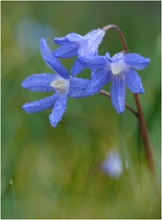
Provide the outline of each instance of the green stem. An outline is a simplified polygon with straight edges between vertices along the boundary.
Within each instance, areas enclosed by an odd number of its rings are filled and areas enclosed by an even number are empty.
[[[17,214],[17,210],[15,197],[15,193],[13,184],[13,180],[11,178],[10,183],[12,188],[13,200],[14,205],[15,217],[16,219]]]

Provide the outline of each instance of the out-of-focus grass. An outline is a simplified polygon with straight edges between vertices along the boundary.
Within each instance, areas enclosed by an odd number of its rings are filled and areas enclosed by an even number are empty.
[[[2,150],[2,218],[130,218],[160,218],[160,195],[155,192],[152,186],[143,151],[138,152],[137,121],[127,109],[123,115],[118,115],[113,108],[108,98],[98,95],[84,99],[69,99],[67,111],[56,129],[51,127],[48,120],[49,110],[32,115],[26,114],[21,107],[24,103],[44,97],[45,94],[32,93],[21,88],[21,82],[28,76],[34,73],[53,72],[44,64],[39,51],[39,39],[44,36],[52,50],[57,47],[53,44],[53,38],[66,35],[71,32],[76,32],[83,35],[93,29],[112,23],[117,24],[125,36],[130,50],[150,58],[151,62],[148,68],[139,72],[145,89],[145,94],[140,96],[149,130],[157,170],[158,180],[160,185],[160,94],[161,90],[160,79],[160,2],[2,2]],[[116,180],[112,179],[101,171],[101,163],[106,158],[108,151],[115,149],[121,154],[123,159],[128,161],[129,166],[120,179]],[[112,55],[117,52],[123,50],[118,35],[111,29],[106,35],[98,51],[103,55],[107,50]],[[132,94],[128,91],[126,101],[135,107]],[[13,192],[9,182],[12,178],[17,209],[15,214]],[[64,64],[69,71],[73,60],[63,60]]]

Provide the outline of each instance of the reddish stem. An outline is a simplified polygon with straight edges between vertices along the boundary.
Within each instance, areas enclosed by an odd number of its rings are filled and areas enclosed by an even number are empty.
[[[141,133],[143,138],[145,154],[147,159],[147,163],[150,170],[153,175],[155,176],[155,168],[153,155],[151,149],[151,145],[150,143],[149,136],[145,120],[144,121],[144,116],[140,101],[139,96],[138,94],[134,94],[134,96],[138,112],[138,117],[139,125],[141,129]]]
[[[111,24],[109,25],[108,25],[102,28],[105,32],[106,31],[111,28],[114,28],[118,33],[122,42],[123,48],[124,48],[126,53],[128,53],[129,52],[127,44],[125,39],[121,31],[116,25]]]
[[[126,103],[125,102],[125,107],[137,117],[138,117],[138,112],[134,110],[131,106]],[[109,94],[107,91],[103,90],[102,89],[99,93],[108,97],[111,98],[110,92]]]
[[[137,113],[136,115],[138,119],[139,125],[141,132],[143,140],[145,152],[147,163],[151,173],[153,176],[154,178],[156,175],[155,165],[153,155],[151,148],[150,139],[149,141],[149,136],[146,124],[144,117],[143,111],[142,108],[138,94],[134,94],[135,101],[137,108]],[[126,53],[128,53],[129,52],[127,44],[123,35],[121,31],[116,25],[111,24],[101,28],[105,31],[109,30],[110,28],[114,28],[118,33],[122,42],[123,47]]]

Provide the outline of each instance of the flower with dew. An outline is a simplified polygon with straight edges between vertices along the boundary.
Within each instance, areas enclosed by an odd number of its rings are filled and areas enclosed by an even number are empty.
[[[81,63],[80,60],[82,56],[93,55],[97,55],[98,53],[98,48],[105,34],[105,31],[102,29],[97,29],[87,33],[86,35],[82,36],[76,33],[71,33],[66,35],[65,37],[55,38],[54,41],[57,44],[62,46],[53,51],[54,56],[58,58],[68,58],[76,56],[78,56],[72,67],[71,72],[74,77],[76,75],[84,69],[84,67]]]
[[[143,94],[144,91],[141,80],[138,74],[135,69],[141,70],[147,67],[151,60],[135,53],[125,53],[121,52],[116,54],[111,58],[108,52],[105,56],[91,56],[83,57],[82,60],[83,65],[90,69],[95,69],[95,72],[93,72],[91,81],[87,88],[87,93],[92,94],[99,93],[103,86],[105,86],[108,82],[112,81],[111,90],[111,97],[112,103],[115,109],[119,113],[123,113],[125,108],[125,95],[126,91],[125,86],[127,86],[132,93],[136,93]]]
[[[51,92],[55,93],[50,96],[43,99],[28,103],[23,105],[23,109],[28,113],[33,113],[42,111],[51,108],[53,108],[51,113],[49,117],[50,122],[53,127],[56,127],[58,123],[62,118],[63,115],[66,110],[66,106],[67,100],[69,96],[73,98],[85,97],[89,95],[86,92],[87,85],[89,84],[89,80],[78,78],[70,77],[67,70],[66,70],[58,59],[54,57],[51,51],[48,47],[45,39],[40,39],[40,48],[42,56],[47,65],[54,71],[57,73],[55,74],[49,73],[35,74],[25,79],[22,84],[22,88],[28,89],[35,92]]]
[[[123,167],[122,160],[119,154],[115,151],[111,151],[108,155],[106,159],[101,165],[103,171],[110,176],[117,179],[118,178],[122,175],[123,171]]]

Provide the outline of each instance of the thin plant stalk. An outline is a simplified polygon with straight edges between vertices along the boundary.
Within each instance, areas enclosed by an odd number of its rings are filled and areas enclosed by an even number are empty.
[[[134,97],[137,109],[137,112],[131,108],[131,107],[126,104],[125,105],[133,114],[137,116],[139,125],[141,131],[141,135],[143,140],[145,153],[146,158],[148,167],[153,177],[155,178],[156,176],[155,164],[151,147],[151,145],[149,137],[148,131],[144,117],[144,115],[141,104],[138,94],[134,94]],[[116,25],[111,24],[101,28],[105,31],[109,30],[110,28],[114,28],[118,33],[122,42],[123,47],[125,51],[125,53],[127,53],[129,52],[127,44],[125,39],[121,31]],[[102,94],[103,94],[103,92],[99,92]],[[105,92],[104,93],[105,95]]]
[[[137,117],[138,117],[138,112],[131,107],[131,106],[126,103],[125,102],[125,107]],[[110,98],[111,98],[111,97],[110,93],[104,90],[101,90],[99,93]]]
[[[15,193],[14,189],[13,180],[11,179],[9,183],[10,183],[12,189],[13,199],[14,207],[15,215],[15,219],[17,215],[17,210],[15,197]]]
[[[141,105],[140,100],[138,94],[134,94],[134,96],[136,104],[138,111],[138,117],[139,125],[141,129],[141,133],[142,135],[145,148],[144,147],[146,157],[147,159],[148,166],[152,174],[155,175],[155,169],[154,160],[151,148],[150,139],[149,141],[149,136],[145,120],[144,119],[144,115]]]

